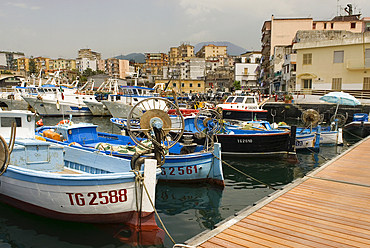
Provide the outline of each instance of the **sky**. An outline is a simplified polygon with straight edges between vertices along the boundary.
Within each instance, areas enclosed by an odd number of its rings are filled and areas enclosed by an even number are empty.
[[[354,0],[350,1],[338,0],[214,0],[58,0],[0,0],[0,51],[24,52],[26,56],[73,59],[77,57],[78,50],[84,48],[101,53],[103,59],[133,53],[168,53],[171,47],[177,47],[184,42],[194,46],[200,42],[227,41],[239,46],[248,50],[261,50],[261,29],[265,21],[270,20],[272,14],[276,18],[301,18],[310,17],[316,20],[329,20],[338,14],[345,14],[343,9],[349,2],[353,5],[355,13],[361,13],[363,17],[370,17],[370,0]]]

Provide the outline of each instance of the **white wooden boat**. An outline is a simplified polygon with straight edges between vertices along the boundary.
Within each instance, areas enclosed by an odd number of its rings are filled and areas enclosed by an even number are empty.
[[[16,208],[45,217],[68,221],[92,223],[126,223],[131,226],[139,226],[149,228],[157,228],[154,217],[153,208],[149,200],[154,201],[156,178],[160,173],[155,160],[146,160],[144,170],[135,173],[131,171],[130,160],[110,156],[100,153],[95,153],[72,147],[64,146],[36,139],[34,130],[35,124],[34,114],[27,111],[1,111],[0,116],[0,134],[3,138],[0,147],[1,162],[6,161],[0,164],[2,173],[0,177],[0,201]],[[5,140],[11,140],[11,122],[17,123],[15,145],[9,157]],[[144,183],[148,191],[147,195],[142,187]],[[138,176],[144,180],[138,184],[141,180],[135,181]]]

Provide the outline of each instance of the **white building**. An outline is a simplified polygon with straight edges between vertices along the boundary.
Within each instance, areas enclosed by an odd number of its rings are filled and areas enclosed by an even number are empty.
[[[94,71],[98,70],[97,69],[97,60],[92,60],[88,58],[77,58],[76,61],[76,67],[78,71],[82,73],[82,72],[88,68],[89,68]]]
[[[249,53],[242,54],[241,57],[241,63],[235,63],[235,81],[240,81],[240,83],[243,89],[253,89],[258,88],[257,72],[256,70],[259,65],[261,58],[261,52],[247,52]]]

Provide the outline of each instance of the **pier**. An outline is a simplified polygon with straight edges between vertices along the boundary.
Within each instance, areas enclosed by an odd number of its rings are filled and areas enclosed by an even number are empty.
[[[187,241],[187,245],[199,247],[324,247],[370,247],[370,136],[302,178],[296,180],[282,189],[275,192],[220,223],[212,230],[206,231]]]

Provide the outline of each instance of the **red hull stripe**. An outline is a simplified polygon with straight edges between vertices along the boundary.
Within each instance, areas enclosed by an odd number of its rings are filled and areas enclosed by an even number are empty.
[[[89,223],[124,223],[133,222],[132,219],[138,217],[137,212],[135,211],[123,212],[111,214],[72,214],[62,213],[31,204],[2,194],[0,194],[0,201],[11,206],[30,213],[49,218],[61,220],[66,221],[80,222]],[[153,215],[153,212],[142,212],[141,215],[144,218],[148,218],[148,216]]]

